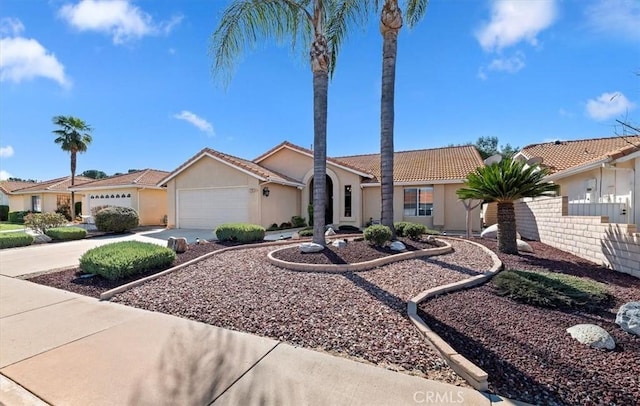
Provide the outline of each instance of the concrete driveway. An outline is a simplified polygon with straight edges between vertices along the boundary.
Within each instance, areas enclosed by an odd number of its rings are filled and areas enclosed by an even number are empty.
[[[192,243],[197,238],[211,239],[214,237],[211,231],[203,230],[177,229],[170,230],[162,229],[151,229],[130,234],[99,237],[69,242],[34,245],[25,247],[0,250],[0,275],[14,277],[51,270],[76,266],[79,264],[79,259],[83,253],[92,248],[114,242],[134,240],[153,243],[160,245],[166,245],[166,241],[170,236],[187,238],[188,242]]]

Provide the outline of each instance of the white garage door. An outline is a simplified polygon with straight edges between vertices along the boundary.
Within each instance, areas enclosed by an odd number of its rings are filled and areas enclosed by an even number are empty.
[[[131,207],[131,193],[110,192],[109,193],[91,194],[89,196],[89,201],[90,207],[105,206],[110,206]]]
[[[245,187],[238,187],[236,188],[222,188],[187,190],[178,190],[178,202],[177,206],[178,216],[178,227],[183,228],[206,229],[212,230],[222,223],[241,222],[249,222],[249,190]]]

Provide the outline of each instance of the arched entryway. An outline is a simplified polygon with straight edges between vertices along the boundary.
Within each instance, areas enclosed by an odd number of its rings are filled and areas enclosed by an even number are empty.
[[[333,224],[333,197],[334,199],[333,190],[333,182],[331,178],[326,174],[326,180],[325,191],[326,195],[325,206],[325,224]],[[310,182],[309,191],[309,201],[312,205],[313,199],[314,181],[312,177]]]

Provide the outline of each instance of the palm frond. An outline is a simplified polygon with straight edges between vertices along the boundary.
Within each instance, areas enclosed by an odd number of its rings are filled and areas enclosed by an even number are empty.
[[[349,28],[355,26],[366,26],[367,19],[371,13],[376,11],[378,6],[378,0],[342,0],[340,1],[329,1],[326,8],[327,12],[327,29],[326,34],[328,42],[330,45],[330,62],[329,75],[333,76],[339,51],[349,32]]]
[[[429,0],[407,0],[406,9],[405,15],[407,23],[410,28],[414,27],[424,16],[426,12],[428,6]]]
[[[254,49],[258,42],[270,38],[274,38],[281,43],[288,38],[294,46],[302,39],[306,43],[310,38],[308,33],[312,32],[311,27],[311,16],[304,6],[310,2],[306,0],[299,1],[289,0],[236,0],[224,12],[218,27],[212,35],[209,48],[209,52],[213,59],[212,72],[214,77],[226,80],[230,79],[235,67],[245,48]]]

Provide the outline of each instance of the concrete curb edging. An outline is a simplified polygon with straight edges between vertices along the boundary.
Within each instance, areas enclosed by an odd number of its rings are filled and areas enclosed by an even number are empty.
[[[100,300],[108,300],[117,294],[138,286],[155,279],[181,269],[205,259],[217,254],[223,253],[229,251],[241,249],[257,248],[281,245],[285,245],[296,244],[291,240],[285,240],[281,241],[255,244],[246,244],[225,248],[207,253],[201,256],[176,266],[146,277],[133,281],[129,283],[104,292],[100,294]]]
[[[481,391],[488,391],[488,374],[483,370],[460,354],[456,351],[444,340],[428,326],[424,320],[417,313],[417,308],[418,304],[426,300],[439,295],[473,287],[480,285],[488,281],[499,272],[503,269],[503,265],[497,255],[481,244],[463,239],[453,238],[449,238],[451,239],[473,244],[483,249],[493,259],[493,265],[490,270],[483,274],[474,276],[463,280],[445,285],[435,287],[424,291],[410,299],[407,304],[407,311],[409,318],[419,331],[431,344],[439,353],[448,365],[458,374],[462,377],[475,389]]]
[[[421,257],[442,255],[453,251],[452,246],[445,241],[437,240],[445,244],[445,246],[406,252],[387,256],[368,261],[358,263],[337,265],[333,264],[310,264],[289,262],[275,258],[273,254],[279,251],[287,248],[282,248],[269,252],[267,257],[269,262],[273,265],[283,268],[295,271],[318,272],[334,273],[345,272],[362,271],[371,269],[391,263]]]

